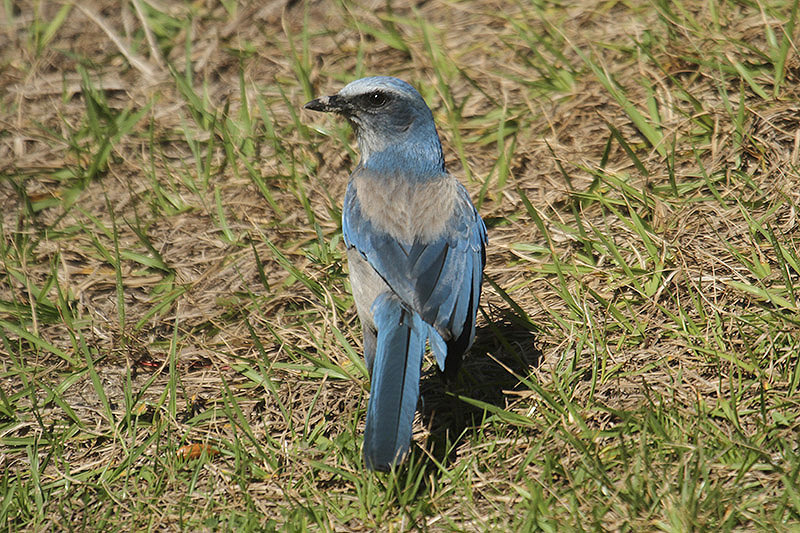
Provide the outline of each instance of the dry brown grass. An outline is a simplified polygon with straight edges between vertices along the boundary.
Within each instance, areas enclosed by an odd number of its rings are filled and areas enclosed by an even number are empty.
[[[797,525],[797,357],[800,329],[793,287],[797,282],[800,131],[800,61],[792,38],[780,87],[764,63],[772,53],[767,28],[782,38],[791,6],[693,3],[673,12],[660,4],[620,3],[395,2],[390,3],[258,2],[227,9],[212,2],[173,4],[141,1],[35,5],[6,3],[0,39],[0,196],[4,242],[0,318],[3,322],[2,418],[3,486],[16,488],[2,513],[10,529],[293,529],[484,530],[767,530]],[[381,72],[414,82],[434,110],[450,169],[464,179],[490,229],[486,274],[527,316],[522,318],[493,286],[485,287],[478,339],[458,385],[446,392],[432,370],[425,376],[413,464],[395,477],[373,477],[361,468],[359,448],[368,383],[347,349],[360,353],[360,333],[348,295],[338,238],[341,198],[356,155],[345,145],[347,128],[300,112],[310,94],[331,94],[353,77]],[[612,75],[622,96],[659,128],[664,144],[653,146],[591,67]],[[180,445],[208,442],[222,453],[189,462],[176,457]],[[119,118],[145,109],[144,114],[118,137]],[[47,25],[63,8],[66,16],[47,42]],[[100,157],[106,139],[113,139],[107,161]],[[524,198],[530,199],[543,226],[527,210]]]

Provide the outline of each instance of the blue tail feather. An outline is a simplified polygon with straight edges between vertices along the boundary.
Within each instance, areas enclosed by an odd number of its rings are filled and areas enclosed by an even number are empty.
[[[377,330],[377,343],[372,371],[370,396],[368,404],[363,453],[367,467],[374,470],[387,470],[400,462],[409,450],[412,434],[413,421],[419,394],[420,371],[428,334],[428,327],[418,314],[405,308],[397,298],[384,293],[376,299],[372,306],[374,323]]]

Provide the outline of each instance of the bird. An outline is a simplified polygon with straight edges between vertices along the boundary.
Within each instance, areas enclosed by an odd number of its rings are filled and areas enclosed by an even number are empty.
[[[463,355],[473,343],[488,242],[486,228],[465,187],[446,170],[442,147],[431,110],[413,85],[391,76],[370,76],[352,81],[335,94],[314,99],[305,104],[304,109],[341,115],[352,125],[361,158],[348,180],[342,213],[343,240],[346,245],[350,285],[363,332],[364,356],[371,380],[362,453],[365,466],[371,470],[388,471],[402,463],[410,450],[415,412],[417,408],[422,361],[429,347],[447,382],[456,377]]]

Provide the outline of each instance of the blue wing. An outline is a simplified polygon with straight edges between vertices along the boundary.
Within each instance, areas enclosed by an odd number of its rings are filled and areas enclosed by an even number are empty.
[[[418,313],[429,327],[429,341],[441,369],[445,370],[445,359],[458,358],[471,345],[475,332],[475,320],[481,288],[487,238],[485,226],[470,200],[466,189],[459,183],[456,188],[457,197],[454,210],[441,235],[427,242],[416,241],[410,245],[404,244],[385,232],[379,231],[363,216],[352,181],[346,193],[343,217],[343,232],[346,245],[359,251],[405,306]]]

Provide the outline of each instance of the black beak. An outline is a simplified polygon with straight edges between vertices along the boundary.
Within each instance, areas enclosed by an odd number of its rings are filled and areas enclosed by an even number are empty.
[[[342,113],[346,108],[346,103],[342,98],[337,95],[333,95],[331,96],[324,96],[310,101],[304,105],[304,108],[310,110],[324,112],[329,112]]]

